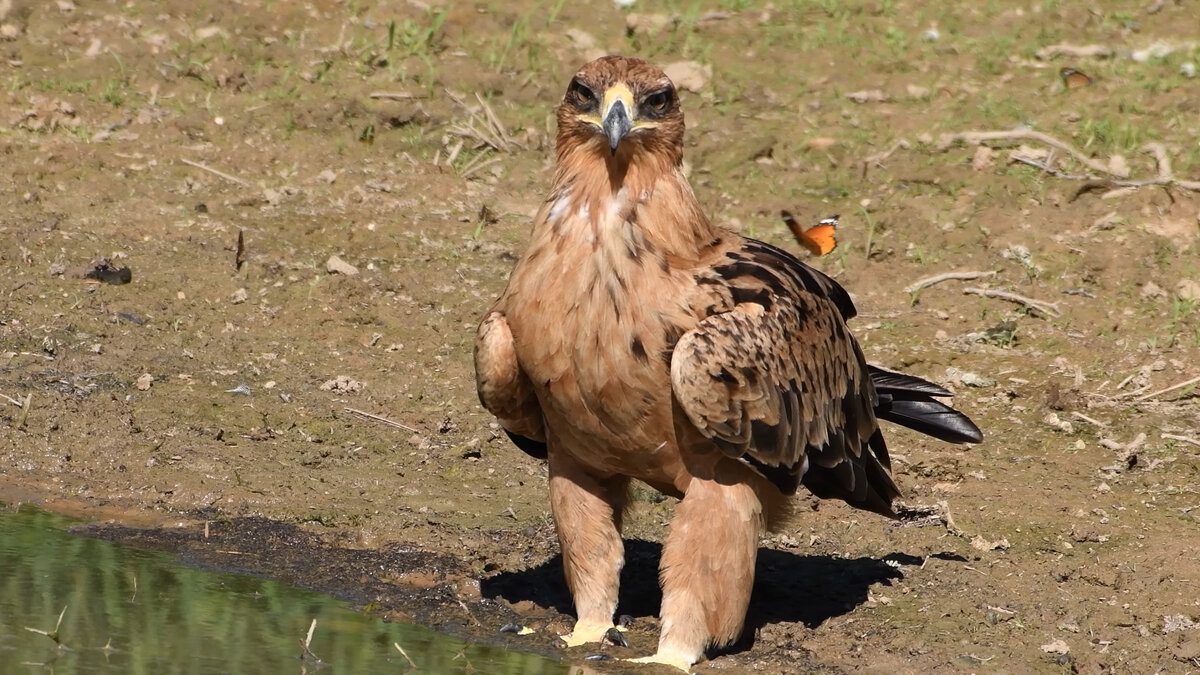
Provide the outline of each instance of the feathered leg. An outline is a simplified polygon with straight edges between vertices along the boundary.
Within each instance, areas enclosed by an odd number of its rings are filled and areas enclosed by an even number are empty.
[[[577,621],[571,634],[564,637],[566,644],[572,646],[601,641],[606,631],[612,628],[618,599],[619,577],[624,561],[624,548],[620,533],[622,511],[627,492],[628,478],[622,477],[600,480],[588,475],[580,465],[564,453],[555,452],[551,444],[549,466],[551,507],[560,544],[566,581],[572,595],[577,616]]]
[[[765,520],[761,503],[752,485],[757,481],[737,466],[725,469],[730,475],[722,475],[720,469],[713,480],[693,479],[675,513],[664,548],[660,569],[663,598],[661,610],[661,632],[657,654],[636,661],[664,663],[686,670],[701,658],[708,644],[725,645],[737,640],[742,630],[753,584],[758,541]]]

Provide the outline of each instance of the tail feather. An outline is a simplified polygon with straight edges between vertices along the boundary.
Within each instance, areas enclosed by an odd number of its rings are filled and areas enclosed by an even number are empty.
[[[889,421],[950,443],[980,443],[983,439],[982,432],[969,417],[933,397],[950,397],[952,393],[935,384],[918,377],[886,370],[875,366],[867,366],[878,397],[875,412],[877,418]]]

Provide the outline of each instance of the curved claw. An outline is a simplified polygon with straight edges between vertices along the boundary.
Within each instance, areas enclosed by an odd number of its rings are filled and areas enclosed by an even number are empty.
[[[604,641],[614,645],[626,648],[631,648],[620,627],[615,626],[608,629],[604,634]]]

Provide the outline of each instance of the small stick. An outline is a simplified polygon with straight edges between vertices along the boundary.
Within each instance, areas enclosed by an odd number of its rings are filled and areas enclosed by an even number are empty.
[[[971,145],[978,145],[988,141],[1019,140],[1031,140],[1043,143],[1070,155],[1082,164],[1092,170],[1102,173],[1109,174],[1108,167],[1068,144],[1047,134],[1029,129],[1016,129],[1007,131],[970,131],[941,135],[938,142],[937,149],[943,151],[960,142]]]
[[[402,655],[409,663],[411,668],[415,669],[418,667],[415,663],[403,648],[399,644],[398,642],[394,642],[394,646]]]
[[[500,157],[495,157],[479,162],[479,158],[485,155],[479,154],[464,167],[460,173],[461,179],[466,179],[485,168],[501,161]]]
[[[0,394],[0,398],[4,399],[14,406],[21,407],[24,405],[22,400],[15,399],[3,394]]]
[[[311,640],[313,636],[317,622],[318,621],[314,618],[311,623],[305,639],[300,641],[300,644],[302,648],[302,659],[310,660],[319,664],[324,662],[310,649]]]
[[[470,610],[466,603],[461,600],[458,600],[458,603],[467,615],[472,621],[474,625],[478,626],[482,625],[481,623],[474,615]]]
[[[1034,167],[1056,177],[1072,180],[1099,180],[1098,177],[1092,174],[1068,174],[1049,165],[1049,163],[1044,163],[1034,159],[1015,154],[1011,154],[1009,158],[1013,161]]]
[[[972,280],[996,275],[996,271],[970,271],[966,272],[953,272],[936,275],[922,279],[904,288],[904,292],[911,294],[930,286],[952,280]]]
[[[24,403],[22,407],[22,413],[18,422],[18,427],[21,428],[25,427],[27,422],[28,417],[31,410],[32,396],[32,392],[26,395]]]
[[[31,627],[24,627],[27,631],[43,635],[50,638],[57,644],[61,644],[61,640],[59,634],[59,630],[64,616],[68,606],[64,606],[64,607],[58,618],[54,630],[49,632]]]
[[[962,290],[966,294],[972,294],[1005,300],[1025,306],[1032,310],[1051,317],[1061,317],[1061,311],[1057,308],[1056,303],[1049,303],[1004,291],[970,287]]]
[[[239,185],[248,187],[251,185],[245,180],[210,167],[204,164],[190,160],[182,157],[180,161],[185,164],[213,174]]]
[[[1163,394],[1195,384],[1200,382],[1200,376],[1188,380],[1157,391],[1142,395],[1133,400],[1134,402],[1138,402],[1153,398]]]
[[[1161,438],[1166,439],[1174,440],[1191,444],[1200,447],[1200,441],[1194,438],[1172,434],[1164,433],[1159,434]]]
[[[1152,185],[1175,186],[1192,191],[1200,191],[1200,181],[1178,179],[1173,174],[1165,146],[1160,143],[1148,143],[1140,149],[1155,156],[1158,175],[1153,179],[1138,181],[1125,180],[1113,173],[1108,166],[1063,141],[1044,133],[1028,129],[1018,129],[1005,131],[970,131],[940,135],[936,148],[943,152],[957,143],[979,145],[989,141],[1011,141],[1030,140],[1040,142],[1068,154],[1092,171],[1117,178],[1104,179],[1091,175],[1078,175],[1066,174],[1050,166],[1049,162],[1042,162],[1017,155],[1011,155],[1013,160],[1033,166],[1059,177],[1076,180],[1101,180],[1107,185],[1115,187],[1142,187]]]
[[[371,420],[379,422],[392,427],[415,433],[420,433],[419,430],[395,421],[357,409],[346,407],[345,411]]]
[[[1073,410],[1072,415],[1076,418],[1089,423],[1095,426],[1102,428],[1106,428],[1108,424],[1091,418],[1083,414]]]
[[[912,145],[905,139],[901,139],[884,151],[867,157],[862,160],[862,177],[866,178],[868,172],[871,166],[880,165],[882,161],[888,158],[898,150],[902,148],[907,149]]]
[[[391,92],[377,91],[369,94],[369,98],[373,99],[396,100],[404,100],[416,98],[421,98],[421,96],[405,92]]]

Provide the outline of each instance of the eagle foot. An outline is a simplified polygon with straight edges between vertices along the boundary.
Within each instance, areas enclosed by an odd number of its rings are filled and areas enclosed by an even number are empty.
[[[575,647],[591,643],[603,643],[608,637],[609,631],[620,629],[610,624],[602,624],[577,622],[574,627],[572,633],[561,637],[567,647]],[[616,645],[621,643],[613,641]]]
[[[660,651],[655,654],[650,656],[631,659],[629,661],[635,663],[648,663],[659,664],[673,667],[678,669],[685,673],[690,673],[693,660],[685,655],[679,654],[665,653]]]

